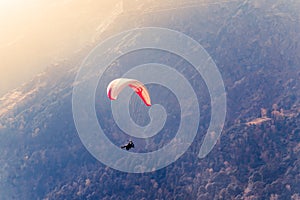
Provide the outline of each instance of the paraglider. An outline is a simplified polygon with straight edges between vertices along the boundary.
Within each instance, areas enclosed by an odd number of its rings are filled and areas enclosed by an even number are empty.
[[[149,93],[147,89],[144,85],[144,84],[139,81],[134,79],[123,78],[119,78],[110,82],[107,88],[107,96],[112,100],[116,100],[119,94],[124,88],[128,86],[132,88],[139,96],[147,106],[151,106],[151,101]]]
[[[121,146],[122,150],[123,148],[127,148],[125,149],[128,150],[132,148],[134,148],[134,144],[132,140],[129,140],[127,145]]]

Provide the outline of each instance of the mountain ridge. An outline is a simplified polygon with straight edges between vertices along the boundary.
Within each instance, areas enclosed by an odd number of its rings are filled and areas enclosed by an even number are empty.
[[[299,160],[300,108],[299,95],[300,57],[296,53],[299,48],[299,14],[295,11],[298,5],[295,1],[294,9],[280,1],[253,2],[243,1],[220,5],[210,5],[208,10],[201,8],[191,8],[184,11],[167,11],[158,16],[150,13],[141,13],[137,16],[124,17],[126,13],[121,14],[97,37],[98,41],[122,30],[133,27],[154,26],[172,28],[193,37],[202,44],[219,67],[226,87],[228,103],[228,111],[225,127],[220,139],[211,153],[205,159],[198,159],[197,154],[209,121],[209,111],[210,105],[205,102],[207,96],[203,95],[201,110],[204,110],[197,136],[188,151],[177,161],[171,165],[158,171],[144,174],[128,174],[108,168],[91,156],[81,143],[73,121],[72,108],[72,90],[76,74],[82,60],[97,42],[88,45],[71,58],[58,62],[46,72],[1,100],[0,114],[1,164],[0,191],[4,199],[217,199],[299,199]],[[270,120],[256,124],[245,124],[267,116]],[[135,58],[135,54],[131,54],[128,60]],[[139,58],[143,60],[146,56],[141,54]],[[199,89],[206,86],[199,84]],[[192,81],[198,81],[196,76]]]

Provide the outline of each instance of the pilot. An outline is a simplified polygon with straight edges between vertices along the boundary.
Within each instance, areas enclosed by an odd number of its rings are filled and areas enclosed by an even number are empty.
[[[123,148],[127,148],[125,149],[128,150],[132,148],[134,148],[134,144],[132,140],[129,140],[127,145],[121,146],[122,150]]]

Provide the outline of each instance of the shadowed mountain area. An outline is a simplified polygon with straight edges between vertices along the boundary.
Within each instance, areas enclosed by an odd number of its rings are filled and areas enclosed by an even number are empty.
[[[300,2],[291,0],[239,1],[217,2],[181,0],[171,5],[159,4],[159,1],[146,1],[133,3],[128,6],[124,0],[124,11],[112,17],[93,41],[77,51],[70,57],[52,64],[47,70],[28,83],[0,98],[0,199],[202,199],[291,199],[295,200],[300,199],[300,48]],[[106,72],[107,78],[99,81],[99,86],[109,79],[122,75],[129,67],[154,61],[173,67],[182,73],[196,90],[201,113],[198,133],[189,149],[175,162],[164,168],[154,172],[138,174],[125,173],[109,168],[94,158],[86,149],[81,142],[74,124],[72,112],[72,91],[76,74],[83,60],[95,46],[108,37],[128,29],[148,26],[163,27],[182,32],[200,43],[210,55],[218,67],[222,76],[227,94],[227,115],[222,135],[213,150],[204,159],[197,158],[199,150],[210,121],[210,97],[206,86],[200,75],[195,73],[190,63],[171,53],[147,49],[129,53],[115,61]],[[154,85],[149,87],[150,92],[156,90],[161,91],[159,95],[153,95],[154,101],[162,96],[168,100],[168,104],[161,103],[174,118],[167,120],[165,127],[166,131],[151,140],[147,147],[150,151],[160,148],[172,139],[178,127],[178,114],[180,110],[176,97],[164,88]],[[97,116],[100,124],[109,132],[108,137],[118,146],[128,139],[126,135],[118,134],[119,129],[114,123],[108,108],[101,103],[101,93],[96,100]],[[146,124],[149,119],[136,113],[131,113],[133,120],[140,124]],[[143,152],[144,142],[137,140],[134,151]],[[142,110],[142,105],[131,105],[131,108],[137,106]]]

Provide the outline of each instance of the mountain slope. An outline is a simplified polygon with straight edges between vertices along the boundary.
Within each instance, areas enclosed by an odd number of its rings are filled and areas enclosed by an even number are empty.
[[[2,199],[296,199],[300,198],[299,190],[300,122],[300,78],[300,67],[299,42],[300,20],[298,12],[299,4],[295,1],[284,2],[285,1],[242,1],[212,4],[168,10],[154,6],[150,9],[122,13],[96,38],[94,43],[81,50],[73,57],[57,63],[46,72],[27,84],[5,96],[1,99],[0,114],[0,161],[1,165],[0,190]],[[201,107],[201,125],[192,146],[179,160],[167,167],[158,171],[142,174],[129,174],[110,169],[92,157],[81,143],[74,125],[72,113],[72,90],[76,74],[81,61],[98,42],[107,37],[126,29],[144,26],[159,26],[178,30],[194,38],[206,49],[218,66],[223,77],[227,93],[228,106],[226,122],[222,136],[212,152],[203,159],[196,158],[198,151],[209,122],[210,116],[207,90],[203,95]],[[180,57],[165,61],[164,56],[173,58],[173,55],[147,51],[143,53],[129,54],[127,58],[120,58],[120,63],[128,65],[145,61],[149,55],[171,66],[180,61]],[[205,88],[205,84],[199,81],[199,76],[190,79],[201,88]],[[271,119],[253,125],[253,120],[267,117]],[[121,72],[116,64],[116,74]],[[182,61],[182,66],[189,65]]]

